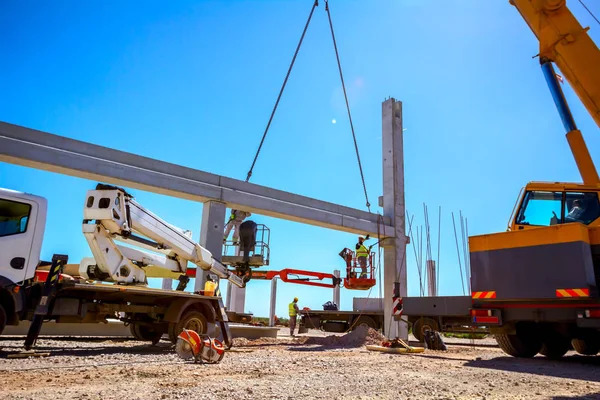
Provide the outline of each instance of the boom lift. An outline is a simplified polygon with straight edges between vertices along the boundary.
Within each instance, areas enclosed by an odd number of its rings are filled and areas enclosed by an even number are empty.
[[[346,265],[346,276],[343,278],[338,278],[333,274],[321,272],[293,269],[285,269],[278,271],[254,271],[252,275],[253,279],[266,280],[271,280],[278,276],[283,282],[327,288],[334,288],[340,286],[352,290],[368,290],[376,284],[374,276],[374,266],[373,264],[375,253],[371,251],[367,261],[367,272],[365,277],[360,277],[361,268],[358,263],[354,252],[348,248],[344,248],[339,254],[344,260]],[[327,279],[331,279],[331,283],[319,282]]]
[[[87,279],[125,284],[147,284],[145,268],[162,269],[158,274],[162,276],[174,276],[184,280],[187,276],[187,262],[191,262],[203,270],[211,271],[221,278],[227,279],[240,288],[246,284],[239,276],[230,272],[226,266],[214,258],[210,252],[192,240],[189,233],[171,225],[137,203],[132,196],[123,189],[98,183],[96,190],[87,191],[82,230],[94,257],[82,260],[79,271],[80,275]],[[114,239],[164,254],[163,256],[116,244]]]
[[[469,237],[473,308],[471,312],[474,326],[488,326],[502,349],[509,355],[520,357],[532,357],[539,353],[551,358],[563,357],[571,345],[581,354],[594,355],[600,350],[600,180],[584,140],[570,112],[552,64],[556,64],[598,126],[600,126],[600,51],[573,15],[563,0],[510,0],[540,41],[539,56],[541,67],[567,133],[566,137],[584,183],[530,182],[524,188],[513,211],[507,232]]]

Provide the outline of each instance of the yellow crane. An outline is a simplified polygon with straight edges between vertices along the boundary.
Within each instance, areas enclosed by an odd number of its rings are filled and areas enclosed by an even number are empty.
[[[472,299],[474,304],[471,313],[473,325],[489,327],[501,348],[508,354],[518,357],[532,357],[539,353],[551,358],[562,357],[572,345],[580,354],[592,355],[600,352],[600,204],[599,200],[600,182],[597,171],[581,133],[578,129],[566,101],[553,65],[557,66],[596,123],[600,128],[600,51],[588,34],[589,27],[583,28],[568,7],[565,0],[509,0],[539,40],[539,59],[542,70],[566,131],[566,138],[584,183],[546,182],[529,182],[522,190],[511,216],[507,232],[469,237]]]

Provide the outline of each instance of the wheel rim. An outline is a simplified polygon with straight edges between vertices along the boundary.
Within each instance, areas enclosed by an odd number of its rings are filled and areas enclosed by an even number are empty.
[[[188,320],[184,327],[186,329],[195,331],[200,334],[203,333],[204,328],[204,324],[203,323],[200,319],[196,318],[190,318],[192,319]]]

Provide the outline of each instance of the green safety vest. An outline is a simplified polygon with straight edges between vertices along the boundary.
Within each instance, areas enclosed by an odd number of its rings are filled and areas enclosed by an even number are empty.
[[[359,257],[368,257],[369,255],[369,251],[367,247],[363,244],[361,244],[359,248],[356,252],[356,256]]]
[[[289,304],[289,317],[296,316],[296,314],[295,303],[293,302]]]

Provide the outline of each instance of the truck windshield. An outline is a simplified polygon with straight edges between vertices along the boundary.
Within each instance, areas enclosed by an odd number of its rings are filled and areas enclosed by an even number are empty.
[[[591,192],[565,192],[543,191],[528,191],[525,195],[522,205],[517,215],[515,223],[521,225],[547,226],[564,223],[575,222],[579,222],[585,224],[589,224],[600,216],[600,206],[597,193]]]

